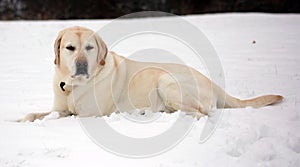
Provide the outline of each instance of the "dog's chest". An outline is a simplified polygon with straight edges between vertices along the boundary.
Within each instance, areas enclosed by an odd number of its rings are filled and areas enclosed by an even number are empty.
[[[114,110],[113,105],[113,101],[110,90],[110,87],[104,83],[100,84],[102,85],[88,84],[90,85],[81,86],[74,88],[68,97],[68,106],[72,113],[74,113],[79,116],[83,117],[98,116],[108,115],[112,113]]]

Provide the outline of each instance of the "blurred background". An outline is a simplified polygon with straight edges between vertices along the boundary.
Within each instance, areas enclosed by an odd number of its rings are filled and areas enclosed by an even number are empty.
[[[300,1],[296,0],[125,0],[79,0],[0,0],[0,20],[37,20],[60,19],[95,19],[116,18],[129,13],[141,11],[162,11],[179,15],[211,13],[232,12],[257,12],[280,13],[300,13]]]

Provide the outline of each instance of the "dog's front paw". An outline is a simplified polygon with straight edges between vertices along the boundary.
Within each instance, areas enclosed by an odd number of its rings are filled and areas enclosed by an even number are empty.
[[[27,114],[24,118],[19,121],[20,122],[25,122],[30,121],[28,122],[33,122],[38,119],[40,120],[42,119],[50,113],[48,112],[46,113],[33,113]]]
[[[28,122],[26,121],[32,122],[37,119],[37,115],[34,113],[29,113],[31,114],[27,114],[24,118],[19,121],[20,122]]]

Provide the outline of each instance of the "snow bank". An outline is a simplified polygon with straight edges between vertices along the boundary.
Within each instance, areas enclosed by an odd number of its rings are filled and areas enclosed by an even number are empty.
[[[95,30],[109,22],[109,20],[65,21],[54,21],[32,22],[28,21],[6,22],[0,22],[0,45],[1,87],[0,100],[2,111],[0,111],[0,166],[122,166],[159,166],[163,167],[234,166],[300,166],[300,116],[298,107],[300,78],[300,41],[300,15],[242,14],[222,14],[220,15],[197,15],[183,17],[203,31],[214,46],[222,62],[226,80],[226,91],[233,95],[243,98],[247,98],[264,94],[282,94],[285,98],[283,103],[258,109],[230,109],[225,111],[221,123],[211,138],[203,144],[198,143],[199,136],[206,118],[196,121],[192,129],[182,142],[172,149],[158,156],[144,159],[131,159],[120,157],[105,151],[92,142],[82,130],[77,117],[72,117],[55,120],[57,114],[49,115],[42,121],[22,124],[11,121],[22,117],[29,112],[47,112],[51,107],[53,95],[52,90],[53,61],[54,57],[53,44],[59,30],[74,25],[85,26]],[[148,126],[135,127],[125,123],[127,121],[122,115],[114,114],[110,117],[105,118],[115,129],[121,129],[126,135],[135,135],[136,130],[142,130]],[[180,115],[179,113],[169,114],[160,113],[159,118],[152,123],[152,129],[148,127],[149,133],[154,134],[169,126]],[[158,19],[162,19],[162,24],[166,24],[164,20],[172,21],[172,18],[146,18],[148,19],[136,19],[127,21],[137,25],[144,21],[150,22]],[[197,69],[201,69],[187,54],[182,57],[191,60],[189,64]],[[181,116],[189,121],[189,117]],[[134,45],[128,42],[128,46]],[[147,112],[145,116],[152,114]]]

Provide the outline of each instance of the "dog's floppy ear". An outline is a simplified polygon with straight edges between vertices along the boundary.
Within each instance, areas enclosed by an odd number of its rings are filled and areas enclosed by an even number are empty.
[[[62,37],[65,32],[66,31],[61,31],[55,41],[54,46],[55,58],[54,63],[55,65],[59,65],[60,63],[60,55],[61,41]]]
[[[98,58],[97,58],[100,65],[103,66],[105,65],[105,61],[108,51],[107,47],[103,40],[101,39],[97,33],[94,34],[95,36],[98,47]]]

